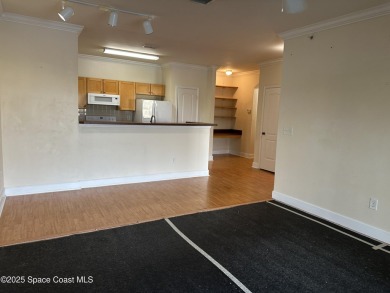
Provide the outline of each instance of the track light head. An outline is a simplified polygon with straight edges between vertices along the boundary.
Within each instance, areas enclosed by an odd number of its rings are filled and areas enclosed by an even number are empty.
[[[65,7],[62,11],[58,13],[59,17],[64,21],[68,21],[74,14],[74,10],[70,7]]]
[[[145,34],[149,34],[153,33],[153,28],[151,22],[151,21],[152,20],[148,19],[144,21],[143,24],[144,29],[145,33]]]
[[[117,26],[118,18],[118,12],[115,11],[111,11],[109,17],[108,22],[108,26],[109,24],[112,28],[113,27]]]
[[[282,7],[282,12],[285,11],[286,13],[293,14],[303,12],[307,7],[307,0],[282,0],[284,1]]]

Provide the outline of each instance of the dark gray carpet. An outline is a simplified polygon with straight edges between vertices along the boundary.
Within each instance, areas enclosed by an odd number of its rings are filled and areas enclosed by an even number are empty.
[[[380,251],[376,251],[367,245],[309,220],[267,203],[255,204],[217,211],[174,218],[170,219],[183,233],[215,259],[243,283],[246,287],[254,292],[390,292],[390,254]]]
[[[173,218],[172,222],[188,237],[227,269],[253,292],[390,292],[390,254],[373,250],[370,246],[311,221],[267,203],[260,203],[216,211]],[[51,240],[0,248],[0,276],[25,276],[25,284],[8,284],[0,283],[0,292],[240,292],[239,288],[212,264],[177,235],[164,220]],[[30,284],[27,277],[42,278],[50,278],[50,284]],[[53,284],[55,275],[66,279],[72,283]],[[84,276],[87,283],[77,283],[77,279]]]
[[[0,248],[0,276],[25,276],[25,284],[8,284],[0,283],[0,292],[169,292],[240,292],[241,290],[213,265],[178,236],[165,221],[156,221],[142,224],[51,240]],[[51,284],[28,284],[27,276],[38,278],[51,278]],[[70,278],[74,277],[75,284],[54,284],[52,279],[56,276]],[[93,283],[77,284],[77,276],[93,277]]]

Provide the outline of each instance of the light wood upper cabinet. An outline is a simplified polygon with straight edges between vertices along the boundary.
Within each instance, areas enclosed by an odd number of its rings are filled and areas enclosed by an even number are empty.
[[[115,80],[111,80],[92,78],[87,78],[87,92],[90,93],[96,93],[115,94],[119,94],[119,82]]]
[[[119,82],[116,80],[103,80],[103,92],[106,94],[119,94]]]
[[[161,96],[165,96],[165,86],[160,84],[151,84],[151,95]]]
[[[83,77],[78,77],[78,108],[85,108],[87,105],[87,78]]]
[[[101,79],[91,78],[87,78],[87,92],[90,93],[103,93],[103,80]]]
[[[165,86],[160,84],[156,84],[140,83],[136,83],[136,94],[148,95],[161,96],[165,96]]]
[[[120,110],[129,110],[134,111],[135,109],[135,84],[134,82],[130,82],[120,81],[119,84],[120,104]]]
[[[139,94],[150,95],[150,84],[144,83],[136,83],[136,94]]]

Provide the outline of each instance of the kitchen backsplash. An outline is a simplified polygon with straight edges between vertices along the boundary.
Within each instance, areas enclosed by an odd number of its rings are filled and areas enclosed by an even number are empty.
[[[133,117],[133,111],[125,111],[119,110],[118,106],[98,105],[87,105],[86,109],[79,109],[79,116],[108,116],[115,117],[117,122],[118,121],[132,121]]]

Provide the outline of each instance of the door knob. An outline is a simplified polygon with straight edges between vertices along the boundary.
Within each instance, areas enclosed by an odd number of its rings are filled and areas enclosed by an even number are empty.
[[[262,135],[266,135],[266,133],[264,132],[262,132]]]

